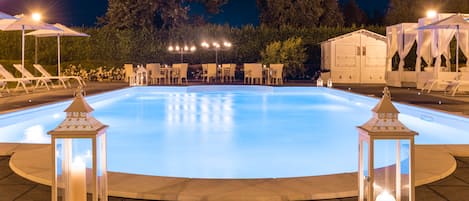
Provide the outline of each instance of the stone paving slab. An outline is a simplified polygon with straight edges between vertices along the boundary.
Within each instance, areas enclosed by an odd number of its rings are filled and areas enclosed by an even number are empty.
[[[166,177],[149,176],[109,172],[109,196],[128,197],[140,199],[167,200],[185,200],[189,201],[196,200],[271,200],[306,200],[325,199],[339,197],[351,197],[357,195],[357,188],[356,173],[351,173],[317,176],[291,178],[243,179],[201,179]],[[416,185],[421,185],[447,177],[455,170],[457,164],[452,155],[452,146],[422,145],[416,145]],[[10,167],[17,174],[32,181],[50,186],[51,170],[50,145],[31,145],[35,148],[26,148],[25,143],[13,150],[7,150],[14,153],[10,160]],[[469,156],[469,146],[460,146],[454,147],[455,152]],[[7,153],[0,153],[1,156]]]

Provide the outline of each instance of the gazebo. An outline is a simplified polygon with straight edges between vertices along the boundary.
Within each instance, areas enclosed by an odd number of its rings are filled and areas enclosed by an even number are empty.
[[[459,15],[466,19],[469,19],[469,14],[444,13],[440,13],[433,17],[428,17],[420,18],[417,23],[403,23],[387,27],[387,57],[386,80],[387,85],[399,87],[411,85],[415,86],[419,89],[423,88],[425,84],[437,80],[454,80],[463,77],[469,77],[469,72],[466,71],[468,64],[464,65],[459,65],[461,72],[456,72],[456,68],[451,65],[451,56],[450,45],[457,32],[457,28],[440,28],[436,27],[432,28],[427,26],[433,23],[441,21],[455,15]],[[469,57],[469,30],[461,28],[459,31],[458,43],[460,48],[465,56]],[[406,55],[407,56],[413,45],[415,40],[417,43],[415,70],[407,71],[404,69],[413,69],[403,63],[402,62]],[[401,62],[396,70],[392,71],[392,58],[397,51]],[[445,86],[435,86],[435,89],[444,89]],[[442,56],[445,59],[444,66],[442,66]]]
[[[417,78],[415,70],[410,71],[405,69],[412,69],[407,65],[405,63],[405,59],[408,54],[417,40],[417,33],[418,23],[402,23],[386,27],[387,56],[386,59],[386,85],[391,86],[398,87],[407,86],[406,84],[412,85],[416,82]],[[393,58],[397,52],[399,59],[398,69],[393,70],[392,66],[392,62]]]

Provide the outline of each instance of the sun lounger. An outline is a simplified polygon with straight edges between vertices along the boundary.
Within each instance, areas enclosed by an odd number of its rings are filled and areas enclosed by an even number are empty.
[[[17,71],[18,70],[21,73],[24,78],[27,78],[31,80],[36,80],[36,84],[35,88],[39,87],[42,83],[48,90],[50,90],[48,84],[49,83],[53,84],[52,83],[51,80],[49,80],[45,78],[36,77],[30,73],[27,69],[23,68],[21,64],[13,64],[13,65]]]
[[[15,90],[18,90],[19,86],[22,86],[26,93],[30,93],[29,92],[26,86],[27,84],[33,85],[33,81],[38,81],[43,78],[16,78],[0,64],[0,74],[2,78],[1,77],[0,81],[4,83],[2,87],[2,90],[7,90],[8,93],[9,91],[9,90],[7,86],[7,83],[12,82],[16,82],[17,84]]]
[[[53,76],[47,71],[39,64],[33,64],[33,67],[41,73],[43,78],[44,77],[50,79],[54,79],[60,81],[65,89],[68,86],[64,83],[67,82],[69,88],[70,87],[71,87],[70,81],[68,80],[73,79],[75,79],[80,86],[86,86],[86,84],[82,78],[83,77],[77,76]]]
[[[450,95],[451,94],[453,96],[459,91],[469,92],[469,80],[459,80],[455,81],[452,81],[448,86],[446,89]]]
[[[0,79],[0,87],[1,85],[0,91],[1,92],[1,91],[6,90],[8,94],[9,92],[10,94],[10,92],[7,86],[7,82],[6,81],[2,81],[2,79]],[[1,93],[0,93],[0,98],[2,96]]]

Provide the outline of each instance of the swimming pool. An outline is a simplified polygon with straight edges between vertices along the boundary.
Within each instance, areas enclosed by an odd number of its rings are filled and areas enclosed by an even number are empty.
[[[98,120],[110,126],[108,130],[108,167],[110,171],[163,176],[206,178],[260,178],[305,176],[331,174],[357,171],[358,139],[356,127],[371,118],[371,109],[379,99],[366,97],[328,88],[302,87],[226,86],[192,86],[190,87],[135,87],[88,97],[88,101],[95,110],[94,115]],[[400,104],[396,104],[401,113],[399,118],[410,128],[420,133],[416,138],[416,144],[456,144],[469,143],[469,120],[465,118]],[[49,143],[50,139],[46,133],[57,126],[63,119],[65,115],[62,111],[69,105],[70,101],[7,114],[0,116],[0,142]],[[379,161],[382,166],[389,165],[388,161]]]

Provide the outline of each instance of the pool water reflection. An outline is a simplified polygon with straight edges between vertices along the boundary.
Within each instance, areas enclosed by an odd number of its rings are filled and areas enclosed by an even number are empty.
[[[108,167],[111,171],[164,176],[210,178],[248,178],[289,177],[331,174],[356,171],[358,158],[358,137],[356,126],[361,125],[371,118],[371,109],[379,100],[332,89],[304,87],[284,87],[278,88],[255,86],[194,86],[190,87],[138,87],[121,90],[86,98],[95,110],[93,114],[98,120],[110,126],[108,130]],[[426,144],[457,144],[469,142],[469,120],[465,118],[398,104],[396,105],[401,112],[400,118],[409,128],[419,132],[415,143]],[[63,111],[70,101],[40,108],[8,114],[0,116],[1,142],[20,142],[49,143],[49,138],[46,133],[60,123],[64,117]],[[383,159],[377,163],[382,166],[393,163]]]

